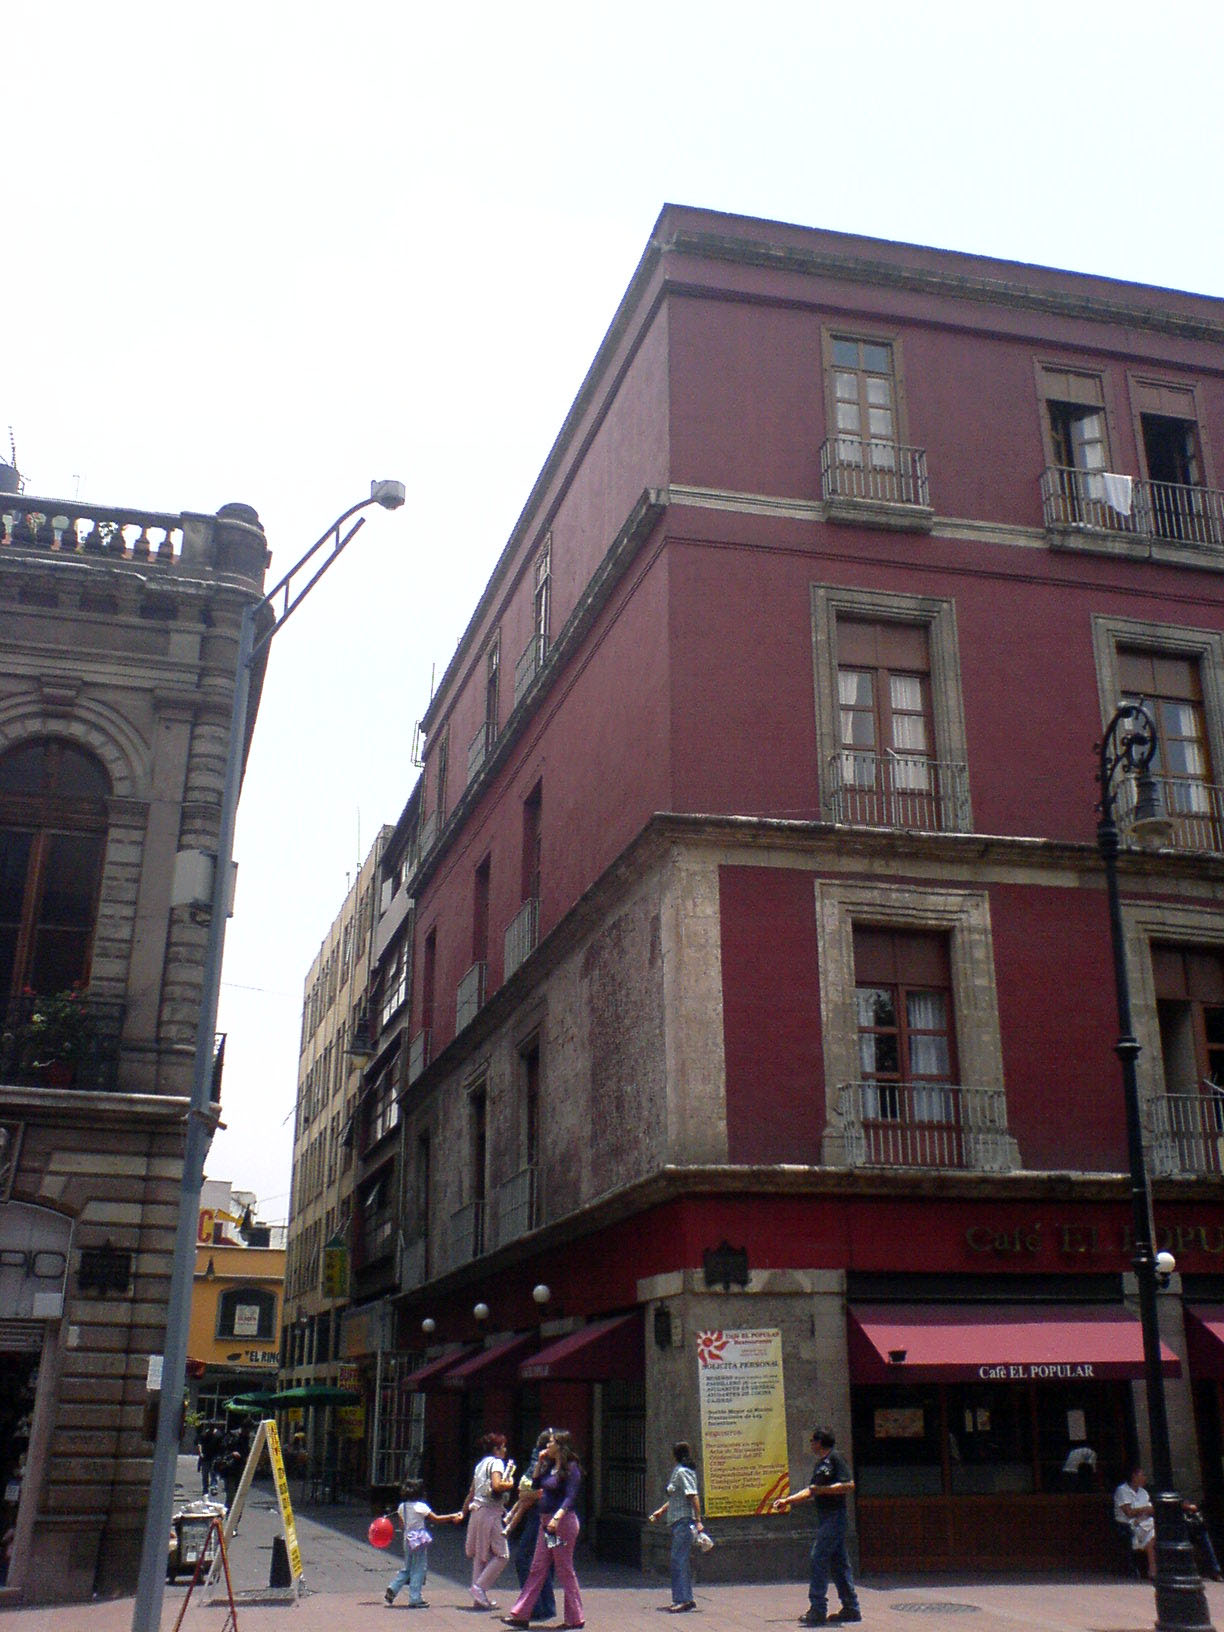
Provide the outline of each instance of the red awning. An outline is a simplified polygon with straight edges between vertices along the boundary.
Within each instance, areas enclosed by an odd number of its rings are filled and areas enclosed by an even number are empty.
[[[1193,1378],[1224,1380],[1224,1305],[1187,1307],[1186,1314],[1187,1359],[1190,1373]]]
[[[849,1310],[849,1352],[851,1379],[855,1383],[1115,1379],[1129,1379],[1143,1375],[1142,1333],[1139,1321],[1119,1306],[1069,1305],[860,1305]],[[1178,1357],[1162,1343],[1164,1375],[1180,1375]]]
[[[600,1321],[568,1334],[545,1347],[518,1367],[518,1377],[524,1381],[562,1380],[569,1381],[644,1381],[643,1324],[640,1313],[636,1311]]]
[[[472,1347],[465,1345],[454,1345],[443,1354],[419,1368],[404,1379],[402,1387],[406,1389],[426,1391],[439,1387],[441,1376],[457,1363],[461,1362],[473,1353]]]
[[[537,1341],[535,1332],[502,1340],[486,1349],[479,1350],[449,1369],[441,1379],[442,1388],[461,1390],[476,1386],[513,1385],[517,1378],[519,1362],[524,1359],[535,1349]]]

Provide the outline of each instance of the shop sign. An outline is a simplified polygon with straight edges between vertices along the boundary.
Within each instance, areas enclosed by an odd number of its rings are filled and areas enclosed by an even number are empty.
[[[1133,1229],[1129,1223],[1111,1227],[1047,1218],[1021,1224],[974,1223],[963,1230],[964,1245],[976,1256],[1014,1260],[1033,1259],[1052,1252],[1063,1260],[1102,1259],[1110,1264],[1130,1257],[1134,1251]],[[1201,1254],[1216,1259],[1224,1258],[1224,1224],[1206,1226],[1184,1221],[1156,1225],[1156,1249],[1169,1251],[1179,1260]]]
[[[49,1210],[26,1204],[10,1202],[0,1212],[0,1319],[48,1319],[61,1317],[71,1241],[71,1220]]]
[[[336,1413],[337,1427],[340,1437],[349,1440],[361,1440],[365,1434],[365,1405],[365,1403],[339,1407]]]
[[[324,1245],[322,1256],[322,1295],[329,1299],[341,1299],[348,1296],[349,1284],[349,1257],[347,1245],[341,1237],[335,1236]]]
[[[1078,1380],[1095,1378],[1094,1363],[1011,1363],[979,1366],[976,1371],[981,1380]]]

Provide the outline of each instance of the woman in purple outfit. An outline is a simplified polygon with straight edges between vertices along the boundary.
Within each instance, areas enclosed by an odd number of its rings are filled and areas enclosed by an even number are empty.
[[[574,1508],[582,1475],[568,1431],[555,1430],[541,1452],[533,1484],[540,1488],[540,1529],[528,1577],[519,1596],[502,1622],[511,1627],[528,1627],[531,1610],[548,1571],[550,1558],[555,1566],[556,1578],[564,1593],[564,1628],[581,1628],[584,1624],[583,1605],[572,1560],[580,1526]]]

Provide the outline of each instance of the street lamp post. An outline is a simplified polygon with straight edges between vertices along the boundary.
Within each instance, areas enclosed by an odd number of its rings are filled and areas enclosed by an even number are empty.
[[[1151,1199],[1141,1125],[1137,1071],[1140,1046],[1133,1032],[1117,870],[1119,832],[1116,820],[1117,798],[1125,776],[1134,776],[1136,797],[1130,828],[1140,840],[1152,843],[1168,836],[1169,824],[1162,814],[1158,788],[1150,769],[1157,745],[1154,722],[1141,702],[1125,702],[1114,711],[1099,747],[1100,818],[1096,837],[1105,871],[1119,1028],[1115,1049],[1121,1065],[1125,1106],[1132,1211],[1133,1265],[1137,1281],[1154,1490],[1156,1628],[1182,1631],[1212,1628],[1205,1595],[1186,1528],[1180,1498],[1174,1489],[1156,1296],[1162,1269],[1157,1263]]]
[[[223,784],[217,850],[214,865],[200,1007],[164,1345],[157,1429],[132,1632],[159,1632],[178,1451],[199,1202],[205,1158],[217,1125],[217,1110],[211,1100],[213,1054],[233,855],[234,834],[247,729],[251,673],[255,660],[366,521],[358,512],[374,505],[393,510],[405,503],[405,485],[396,481],[374,481],[369,496],[344,512],[262,600],[246,603],[241,616],[232,707]],[[293,582],[330,542],[331,550],[298,588]],[[356,520],[341,537],[341,530],[356,515]]]

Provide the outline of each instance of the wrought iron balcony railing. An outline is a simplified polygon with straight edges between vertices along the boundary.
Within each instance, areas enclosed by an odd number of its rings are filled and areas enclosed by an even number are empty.
[[[16,1085],[32,1085],[88,1091],[116,1091],[119,1087],[120,1040],[126,1005],[85,995],[73,999],[74,1013],[57,1018],[48,1005],[64,1006],[65,998],[43,998],[25,993],[9,998],[3,1008],[3,1024],[0,1028],[0,1082]]]
[[[538,899],[532,898],[527,900],[506,929],[504,940],[504,977],[507,981],[536,947],[538,935]]]
[[[487,965],[482,961],[471,965],[458,984],[456,995],[456,1033],[462,1031],[475,1017],[484,1003]]]
[[[487,721],[482,724],[469,744],[467,759],[467,778],[468,784],[475,778],[484,763],[492,744],[493,734]]]
[[[537,1210],[537,1168],[530,1164],[497,1188],[494,1199],[494,1245],[499,1247],[517,1239],[537,1226],[540,1221]]]
[[[1153,1176],[1218,1175],[1224,1172],[1224,1091],[1159,1095],[1153,1101],[1153,1129],[1149,1153],[1150,1168]]]
[[[1224,853],[1224,787],[1194,779],[1157,776],[1151,779],[1155,786],[1161,812],[1169,818],[1172,825],[1166,846],[1179,850]],[[1116,797],[1118,820],[1123,832],[1133,811],[1136,795],[1134,779],[1127,777],[1120,780]]]
[[[407,1069],[407,1083],[411,1084],[421,1075],[431,1058],[431,1030],[427,1028],[417,1032],[410,1042]]]
[[[950,1169],[991,1172],[1012,1171],[1017,1165],[1015,1144],[1007,1129],[1006,1098],[1003,1090],[950,1084],[861,1081],[841,1085],[837,1094],[848,1166]]]
[[[428,1277],[428,1243],[425,1233],[408,1240],[401,1232],[399,1239],[398,1256],[399,1260],[398,1281],[402,1291],[411,1291],[423,1285]]]
[[[840,435],[824,442],[820,450],[822,495],[826,501],[839,499],[929,509],[929,494],[925,450],[891,442]]]
[[[450,1216],[447,1237],[447,1269],[454,1269],[483,1255],[485,1235],[484,1226],[485,1204],[482,1198],[465,1205]]]
[[[889,751],[884,754],[844,750],[831,757],[828,769],[828,801],[833,821],[849,825],[892,828],[929,832],[967,832],[970,828],[967,764]]]
[[[1203,487],[1122,478],[1066,467],[1046,467],[1041,480],[1044,525],[1050,530],[1095,532],[1167,541],[1214,552],[1224,548],[1224,491]]]
[[[538,633],[533,635],[516,663],[514,681],[514,701],[516,705],[528,689],[542,665],[548,648],[547,637]]]

